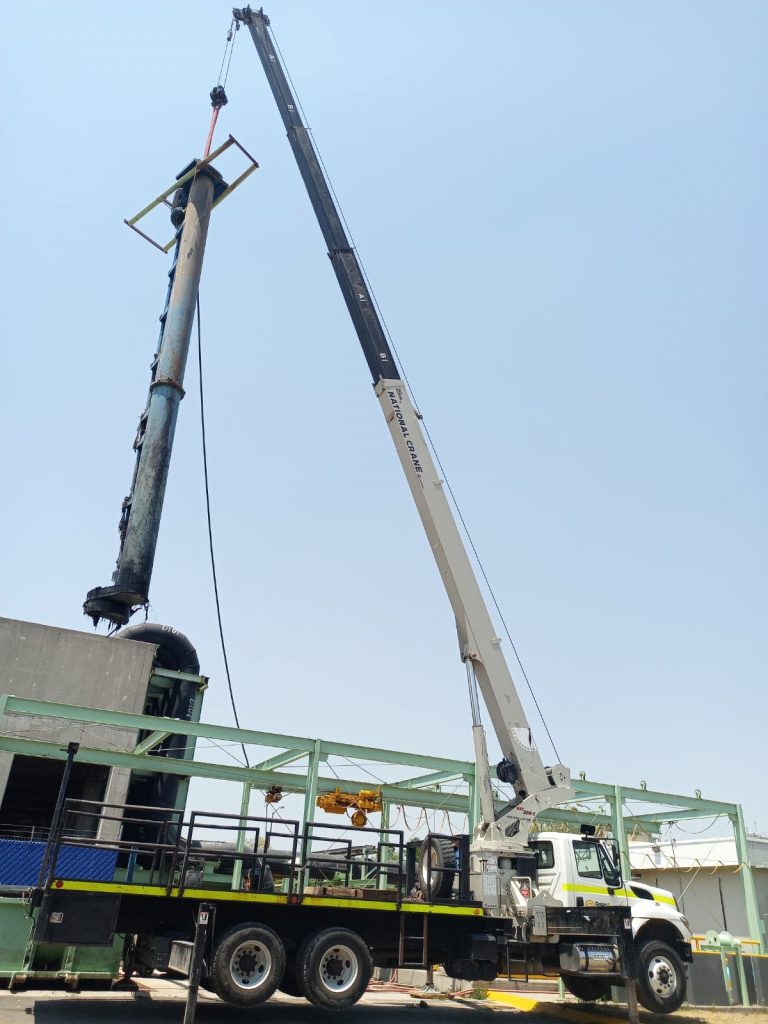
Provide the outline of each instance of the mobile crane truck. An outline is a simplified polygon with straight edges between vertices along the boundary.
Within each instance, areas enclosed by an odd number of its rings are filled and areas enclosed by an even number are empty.
[[[671,893],[632,883],[624,886],[615,849],[590,838],[546,833],[529,842],[529,830],[536,815],[572,797],[569,770],[560,764],[548,768],[543,765],[462,538],[407,387],[400,374],[357,256],[347,237],[331,191],[271,37],[267,15],[247,8],[233,13],[249,30],[275,99],[367,363],[373,383],[455,616],[461,655],[467,670],[481,811],[470,849],[470,884],[473,897],[482,902],[485,912],[507,921],[508,935],[542,950],[542,961],[560,965],[566,986],[578,997],[595,998],[607,993],[620,966],[617,942],[566,941],[555,957],[550,945],[560,946],[563,916],[569,910],[625,905],[631,910],[632,931],[638,946],[640,1000],[648,1009],[669,1013],[684,1001],[686,985],[684,961],[691,961],[690,930]],[[479,688],[503,755],[496,769],[499,780],[514,787],[515,798],[499,811],[495,810],[484,731],[480,720]],[[451,853],[434,840],[429,845],[432,863]],[[436,876],[438,889],[449,884]]]
[[[47,852],[48,875],[36,889],[37,941],[92,945],[111,943],[118,932],[135,937],[133,952],[168,946],[165,962],[187,972],[202,905],[216,914],[199,964],[202,982],[235,1006],[258,1006],[279,989],[331,1010],[352,1006],[365,991],[373,966],[443,966],[450,977],[490,981],[513,968],[561,976],[569,991],[588,1001],[609,994],[612,985],[626,985],[632,1011],[635,992],[646,1009],[671,1013],[685,1000],[687,963],[692,959],[688,924],[669,892],[623,879],[615,845],[583,827],[581,835],[531,832],[536,817],[574,796],[567,767],[543,764],[416,411],[391,349],[355,252],[348,240],[321,165],[280,62],[264,11],[234,10],[235,21],[249,30],[273,93],[372,378],[373,384],[452,607],[468,683],[481,818],[471,837],[426,836],[418,851],[397,830],[375,830],[380,854],[372,865],[381,884],[376,890],[342,889],[329,898],[310,885],[335,865],[350,873],[351,854],[313,854],[311,841],[321,827],[315,822],[279,822],[262,818],[193,813],[187,822],[176,809],[120,807],[124,839],[111,840],[112,880],[69,879],[59,866],[59,847],[79,843],[66,829],[67,814],[101,817],[117,811],[68,800]],[[221,856],[195,840],[195,828],[223,819],[251,837],[251,854],[240,843],[224,867]],[[499,807],[495,801],[480,707],[481,696],[501,748],[497,779],[513,787],[514,797]],[[154,831],[151,841],[136,840],[143,815],[150,817]]]

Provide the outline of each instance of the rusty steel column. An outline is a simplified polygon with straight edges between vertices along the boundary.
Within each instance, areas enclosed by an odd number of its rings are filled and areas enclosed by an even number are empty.
[[[126,623],[135,609],[147,604],[179,405],[184,394],[183,381],[195,311],[211,208],[222,179],[217,172],[206,166],[192,181],[189,190],[166,309],[163,315],[160,345],[154,363],[147,407],[142,416],[136,442],[137,459],[131,491],[124,503],[120,527],[121,545],[112,586],[96,588],[88,593],[83,610],[97,623],[100,617],[120,625]]]

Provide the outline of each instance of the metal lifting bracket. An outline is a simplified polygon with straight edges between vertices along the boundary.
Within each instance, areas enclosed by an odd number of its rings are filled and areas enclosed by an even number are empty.
[[[135,224],[161,204],[171,206],[167,198],[179,189],[183,188],[202,172],[207,172],[215,178],[216,184],[212,209],[216,207],[260,166],[251,154],[230,134],[225,142],[204,159],[194,161],[176,178],[175,182],[138,213],[129,219],[125,219],[124,223],[162,252],[167,254],[177,242],[176,235],[166,245],[162,245],[138,228]],[[250,162],[250,166],[230,184],[226,184],[217,170],[212,166],[212,162],[234,144]]]

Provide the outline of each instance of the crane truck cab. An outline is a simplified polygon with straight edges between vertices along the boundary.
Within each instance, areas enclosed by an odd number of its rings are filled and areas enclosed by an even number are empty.
[[[529,845],[536,858],[537,877],[533,885],[537,893],[544,893],[568,907],[593,907],[625,905],[630,908],[638,961],[638,998],[647,1009],[660,1013],[674,1012],[685,999],[687,981],[685,964],[692,961],[691,932],[686,918],[678,909],[674,895],[667,890],[622,878],[618,853],[614,841],[598,840],[591,836],[541,831],[530,838]],[[611,982],[598,977],[570,974],[563,970],[563,983],[573,995],[586,1000],[593,1000],[610,995]]]

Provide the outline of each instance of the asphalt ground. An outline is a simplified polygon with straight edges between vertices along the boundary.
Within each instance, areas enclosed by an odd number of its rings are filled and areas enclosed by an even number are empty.
[[[241,1010],[227,1005],[206,993],[201,993],[195,1019],[196,1024],[321,1024],[332,1022],[355,1024],[458,1024],[462,1021],[488,1020],[500,1014],[507,1016],[515,1010],[495,1010],[489,1001],[475,1007],[455,1002],[433,1002],[424,1006],[404,993],[368,994],[352,1008],[340,1014],[319,1010],[305,1001],[276,994],[262,1008]],[[76,995],[59,992],[27,992],[14,994],[0,993],[0,1023],[5,1024],[28,1024],[32,1021],[42,1024],[181,1024],[184,1016],[185,997],[183,992],[167,994],[94,992]],[[534,1024],[533,1017],[526,1016],[526,1024]]]
[[[604,1004],[590,1008],[572,1001],[562,1002],[550,994],[517,996],[505,994],[503,1000],[423,1000],[402,992],[370,992],[353,1008],[340,1014],[321,1011],[302,1000],[276,994],[265,1006],[252,1010],[241,1010],[224,1004],[207,992],[201,990],[195,1024],[306,1024],[328,1024],[332,1021],[354,1024],[466,1024],[517,1017],[517,1024],[552,1024],[558,1020],[569,1024],[627,1024],[626,1008],[615,1004]],[[186,993],[183,982],[153,982],[130,991],[85,991],[79,994],[31,989],[13,993],[0,991],[0,1024],[177,1024],[183,1022]],[[660,1024],[665,1020],[675,1024],[755,1024],[768,1022],[768,1011],[764,1008],[694,1008],[683,1009],[667,1019],[641,1012],[641,1024]]]

